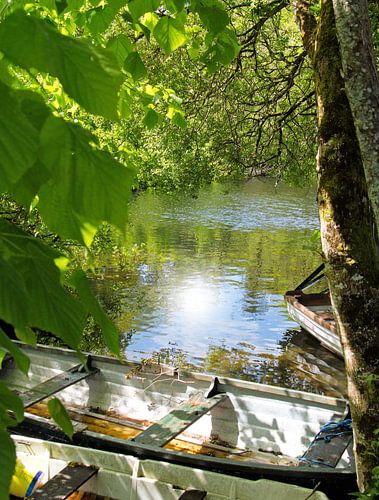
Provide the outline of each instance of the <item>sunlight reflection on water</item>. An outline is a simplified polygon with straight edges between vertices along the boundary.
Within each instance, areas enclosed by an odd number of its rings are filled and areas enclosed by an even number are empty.
[[[308,353],[298,347],[298,333],[288,333],[298,326],[288,318],[283,300],[284,291],[292,288],[318,265],[319,257],[303,248],[311,233],[318,225],[314,192],[282,186],[275,188],[272,181],[255,181],[241,186],[215,186],[200,193],[197,198],[178,196],[172,197],[145,193],[136,198],[130,210],[130,226],[127,232],[128,244],[142,246],[147,257],[131,271],[129,277],[115,278],[116,269],[107,269],[105,283],[117,284],[118,292],[112,292],[121,303],[121,314],[118,321],[127,339],[126,357],[136,360],[154,355],[164,362],[179,364],[195,369],[290,387],[333,393],[332,376],[323,381],[325,369],[315,378],[313,369],[303,367]],[[325,357],[321,348],[319,357]]]

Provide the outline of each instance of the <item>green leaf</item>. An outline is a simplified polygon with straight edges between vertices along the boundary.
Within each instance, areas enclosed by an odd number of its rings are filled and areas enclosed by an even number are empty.
[[[163,49],[166,54],[169,54],[187,42],[187,38],[185,32],[184,26],[177,20],[171,17],[166,16],[161,18],[155,28],[153,34],[159,44]]]
[[[194,10],[197,11],[202,22],[206,29],[214,35],[216,35],[220,33],[226,28],[229,23],[229,17],[227,13],[221,5],[206,6],[199,2],[198,2]]]
[[[0,317],[5,321],[13,325],[17,328],[24,328],[27,323],[27,312],[25,307],[20,307],[20,304],[26,304],[28,300],[28,293],[22,276],[8,261],[3,258],[0,258]]]
[[[26,327],[27,328],[19,329],[15,328],[15,332],[18,339],[27,344],[34,346],[36,346],[37,342],[37,340],[35,332],[30,328]]]
[[[145,77],[147,72],[144,64],[142,61],[138,52],[131,52],[125,61],[124,68],[127,72],[131,74],[132,78],[136,81],[141,79]]]
[[[0,370],[2,366],[2,363],[7,353],[6,351],[0,348]]]
[[[130,116],[132,103],[133,101],[130,95],[127,91],[123,89],[120,93],[120,97],[119,106],[118,110],[121,117],[126,119]]]
[[[7,426],[13,426],[22,421],[24,417],[24,408],[22,400],[12,391],[6,387],[4,383],[0,382],[0,428],[4,428]],[[8,411],[11,411],[13,415],[8,417]]]
[[[96,8],[91,11],[88,23],[88,27],[91,34],[94,35],[101,33],[107,30],[107,29],[115,17],[120,8],[126,3],[126,0],[108,0],[106,6],[101,6]]]
[[[32,202],[43,184],[47,182],[50,178],[50,173],[46,167],[38,160],[33,166],[29,168],[23,176],[9,190],[16,200],[29,209]]]
[[[86,2],[86,0],[67,0],[68,6],[68,7],[71,11],[80,10],[80,9]]]
[[[158,8],[160,4],[160,0],[131,0],[128,4],[128,8],[130,13],[134,20],[134,21],[138,21],[139,18],[147,12],[153,12]]]
[[[149,109],[146,114],[143,120],[143,122],[147,128],[151,129],[155,127],[158,124],[159,120],[159,115],[155,110],[151,109]]]
[[[29,359],[22,350],[17,347],[17,345],[12,342],[4,332],[0,328],[0,346],[7,352],[12,355],[15,361],[18,368],[26,375],[27,375],[29,369],[30,363]]]
[[[187,123],[182,113],[176,113],[173,115],[172,122],[175,124],[184,129],[187,127]]]
[[[191,47],[190,47],[187,49],[190,57],[191,57],[192,60],[196,60],[199,56],[200,50],[200,46],[198,41],[196,40],[195,39],[192,43]]]
[[[185,4],[185,0],[166,0],[165,3],[168,10],[172,13],[176,13],[181,12],[184,8]]]
[[[16,451],[14,443],[10,436],[8,432],[4,430],[0,430],[0,440],[1,444],[0,449],[0,468],[1,472],[0,477],[0,499],[9,499],[9,489],[12,477],[14,472],[16,461]]]
[[[113,52],[116,56],[120,64],[122,66],[126,58],[132,50],[132,45],[127,35],[123,34],[117,36],[110,39],[107,44],[107,48]]]
[[[127,202],[129,197],[134,176],[133,170],[118,163],[110,154],[96,149],[92,144],[96,140],[92,135],[80,128],[53,116],[46,123],[42,131],[41,140],[41,158],[45,165],[51,172],[51,180],[42,186],[39,195],[39,206],[40,212],[49,227],[64,238],[75,239],[89,245],[98,227],[105,220],[123,230],[127,217]]]
[[[74,431],[72,423],[68,414],[65,408],[61,402],[58,398],[53,398],[48,401],[48,409],[50,414],[53,419],[62,430],[67,434],[70,439],[72,439]]]
[[[2,186],[2,190],[9,190],[25,173],[30,166],[36,161],[38,142],[38,136],[36,130],[31,126],[26,117],[21,110],[17,100],[12,94],[10,89],[0,82],[0,107],[1,111],[0,116],[0,181]]]
[[[51,111],[45,104],[41,96],[37,93],[25,90],[18,90],[13,93],[20,103],[21,109],[24,114],[27,118],[31,125],[38,131],[40,131],[44,123],[51,113]]]
[[[0,81],[7,85],[7,86],[12,87],[17,86],[18,81],[17,80],[14,75],[10,73],[9,69],[11,65],[11,64],[5,57],[1,58],[1,54],[0,56]]]
[[[147,13],[142,17],[140,21],[140,25],[142,25],[146,27],[150,32],[154,32],[155,27],[159,21],[159,17],[154,13],[149,13],[151,12]]]
[[[79,269],[72,274],[71,281],[79,295],[82,302],[101,328],[104,341],[111,352],[117,355],[119,354],[119,333],[116,327],[103,310],[93,293],[89,285],[89,283],[84,272]]]
[[[61,272],[55,264],[55,259],[61,257],[59,253],[46,246],[40,241],[27,235],[7,222],[0,220],[0,248],[7,257],[8,264],[12,266],[14,273],[18,272],[22,279],[27,296],[19,310],[24,310],[26,314],[27,326],[36,327],[56,335],[73,348],[77,349],[86,320],[86,313],[79,301],[61,285]],[[9,300],[16,303],[19,298],[19,290],[12,291]],[[13,355],[8,345],[1,344]],[[11,324],[17,323],[17,318],[12,318]]]
[[[60,13],[64,12],[68,5],[67,2],[67,0],[56,0],[56,5],[58,14],[62,14]]]
[[[65,91],[69,95],[90,112],[112,119],[117,119],[117,112],[118,94],[123,78],[113,54],[105,49],[98,48],[91,44],[62,35],[47,21],[39,19],[18,9],[0,23],[0,50],[14,63],[27,70],[34,68],[58,77]]]

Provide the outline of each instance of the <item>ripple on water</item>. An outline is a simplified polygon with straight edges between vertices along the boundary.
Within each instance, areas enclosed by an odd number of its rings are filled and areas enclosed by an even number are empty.
[[[102,278],[96,286],[101,296],[101,288],[108,301],[110,293],[118,304],[117,320],[125,333],[128,344],[125,355],[136,360],[158,354],[160,360],[200,370],[308,390],[331,393],[333,389],[332,379],[337,373],[329,356],[326,367],[317,362],[317,356],[324,356],[312,346],[312,357],[307,351],[306,343],[300,344],[298,335],[291,333],[296,326],[287,316],[283,298],[284,291],[289,290],[318,265],[319,257],[304,249],[308,236],[318,225],[314,193],[283,186],[275,187],[272,181],[258,181],[238,186],[216,186],[200,193],[196,199],[190,197],[143,194],[136,198],[130,208],[130,226],[127,231],[127,240],[131,248],[143,248],[142,257],[128,273],[121,274],[119,270],[102,269]],[[344,385],[338,382],[338,391]]]

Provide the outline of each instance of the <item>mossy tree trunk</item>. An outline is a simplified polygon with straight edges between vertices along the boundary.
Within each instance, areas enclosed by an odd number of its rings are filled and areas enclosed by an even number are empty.
[[[353,116],[361,153],[365,175],[377,230],[379,229],[379,80],[375,62],[367,0],[333,0],[334,12],[336,21],[337,37],[339,42],[345,86]]]
[[[318,149],[317,162],[318,184],[318,200],[321,228],[322,245],[337,324],[343,347],[348,383],[348,394],[352,413],[358,481],[361,492],[366,488],[376,461],[371,452],[371,445],[374,439],[374,432],[379,426],[379,409],[378,392],[375,381],[369,385],[367,377],[371,374],[378,375],[379,332],[379,265],[371,223],[368,192],[353,118],[344,88],[341,59],[337,38],[332,0],[322,0],[321,14],[318,21],[311,22],[311,16],[307,7],[309,2],[301,1],[295,2],[296,12],[308,52],[313,62],[318,112]]]

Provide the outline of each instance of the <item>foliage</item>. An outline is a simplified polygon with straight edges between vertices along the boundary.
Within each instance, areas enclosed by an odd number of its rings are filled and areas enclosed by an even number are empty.
[[[143,122],[148,129],[154,127],[162,118],[162,110],[172,122],[183,128],[186,124],[179,100],[172,91],[150,85],[146,79],[147,71],[136,42],[144,37],[151,43],[153,38],[167,56],[189,40],[185,3],[171,0],[163,4],[138,0],[105,2],[78,0],[65,2],[46,0],[33,3],[17,0],[2,3],[0,10],[0,100],[2,111],[0,119],[0,178],[3,189],[2,202],[18,214],[0,221],[1,252],[0,317],[14,327],[17,337],[29,343],[35,343],[35,329],[50,332],[74,349],[78,349],[87,314],[91,314],[100,326],[106,343],[110,351],[117,355],[119,344],[117,331],[96,300],[83,272],[70,267],[69,253],[54,249],[35,237],[28,220],[24,227],[13,224],[22,220],[22,211],[38,210],[38,225],[62,239],[70,239],[88,247],[104,220],[123,231],[127,216],[127,200],[132,188],[134,173],[133,163],[126,154],[120,163],[113,155],[108,140],[101,137],[103,133],[121,126],[112,122],[129,115],[134,101],[144,115]],[[231,61],[239,51],[236,36],[228,27],[229,17],[217,0],[202,1],[192,0],[186,6],[210,35],[205,37],[201,56],[211,71]],[[22,401],[2,385],[0,391],[0,433],[23,418]],[[14,462],[14,446],[6,436],[2,441],[1,460],[4,464],[0,496],[5,497]],[[29,359],[0,331],[1,358],[7,351],[14,357],[19,368],[28,373]],[[58,400],[53,399],[48,403],[51,414],[70,436],[73,432],[67,414]],[[122,24],[123,32],[114,30],[117,23]],[[93,133],[100,121],[101,129],[97,136]],[[8,410],[13,410],[14,418],[8,417]]]
[[[58,398],[51,398],[48,402],[48,409],[53,419],[64,431],[70,439],[72,439],[74,431],[72,423],[65,408],[61,402]]]

